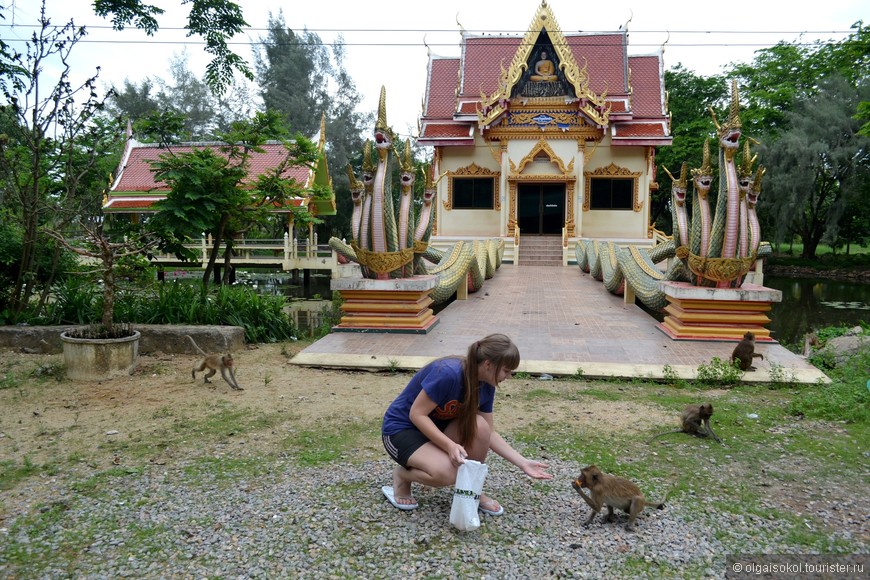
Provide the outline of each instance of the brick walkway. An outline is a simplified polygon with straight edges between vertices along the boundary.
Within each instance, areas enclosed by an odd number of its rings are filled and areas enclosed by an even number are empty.
[[[501,332],[510,336],[519,347],[522,358],[520,371],[558,375],[574,375],[579,368],[587,377],[662,377],[665,365],[682,378],[694,378],[699,364],[710,364],[714,356],[727,361],[735,343],[704,341],[674,341],[656,328],[656,321],[639,307],[624,304],[622,298],[608,293],[601,283],[574,267],[517,266],[506,264],[466,301],[454,301],[438,314],[440,321],[428,334],[332,333],[299,353],[291,362],[299,365],[362,368],[384,368],[393,366],[415,370],[436,357],[463,353],[472,342],[490,333]],[[765,355],[765,361],[756,360],[757,371],[744,373],[744,381],[769,382],[771,364],[779,378],[810,384],[827,377],[803,359],[776,343],[759,344],[757,351]]]

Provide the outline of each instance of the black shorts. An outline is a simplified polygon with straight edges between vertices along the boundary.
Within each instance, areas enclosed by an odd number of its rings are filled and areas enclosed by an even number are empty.
[[[390,457],[400,465],[406,468],[408,467],[407,462],[413,453],[425,444],[431,442],[423,433],[416,429],[407,429],[392,435],[382,435],[382,439],[385,449]]]

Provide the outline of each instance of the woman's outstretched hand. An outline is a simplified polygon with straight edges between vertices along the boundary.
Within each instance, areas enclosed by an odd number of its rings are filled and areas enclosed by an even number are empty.
[[[552,479],[553,475],[545,471],[549,466],[545,463],[534,460],[526,460],[522,467],[523,472],[530,477],[536,479]]]

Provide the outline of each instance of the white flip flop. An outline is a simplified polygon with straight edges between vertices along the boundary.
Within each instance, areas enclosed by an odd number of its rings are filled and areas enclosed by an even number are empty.
[[[481,503],[477,506],[479,510],[491,516],[500,516],[504,514],[504,508],[500,503],[498,511],[484,508]],[[490,500],[493,501],[495,500]]]
[[[392,486],[384,486],[381,488],[384,495],[391,504],[396,508],[400,510],[407,511],[413,510],[418,507],[418,503],[408,504],[403,504],[399,503],[395,500],[394,491]]]

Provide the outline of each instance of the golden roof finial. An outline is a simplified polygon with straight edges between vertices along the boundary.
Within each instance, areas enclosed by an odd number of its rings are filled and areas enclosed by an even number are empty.
[[[320,130],[318,150],[323,152],[325,148],[326,136],[325,138],[326,132],[326,124],[325,111],[322,115],[320,125]]]

